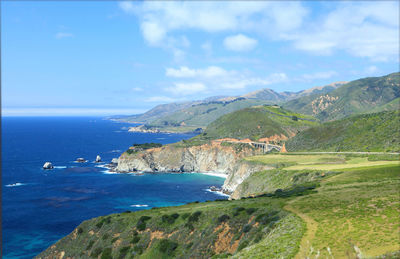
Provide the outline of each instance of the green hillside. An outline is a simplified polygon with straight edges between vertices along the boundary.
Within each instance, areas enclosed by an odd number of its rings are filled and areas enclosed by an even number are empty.
[[[223,116],[210,124],[202,135],[196,137],[198,138],[205,139],[234,138],[241,139],[249,138],[253,140],[258,140],[259,138],[270,137],[276,135],[282,135],[289,137],[306,128],[317,125],[317,123],[313,117],[296,113],[283,109],[278,106],[270,106],[264,105],[243,109]]]
[[[346,84],[326,94],[314,94],[289,101],[283,105],[287,109],[306,114],[313,115],[318,118],[325,121],[333,120],[343,118],[355,114],[366,113],[376,108],[387,104],[400,97],[400,73],[393,73],[386,76],[366,78],[353,81]],[[385,108],[396,108],[390,105]]]
[[[286,147],[288,151],[372,151],[387,152],[400,151],[400,128],[399,111],[387,111],[379,113],[364,114],[351,117],[331,122],[327,122],[318,126],[310,128],[298,134],[286,143]]]
[[[266,104],[269,101],[257,100],[252,100],[241,98],[237,98],[230,101],[216,101],[205,103],[196,104],[184,109],[182,109],[169,115],[164,116],[161,118],[151,121],[147,123],[148,126],[157,127],[174,127],[185,126],[200,127],[205,128],[208,124],[212,122],[221,116],[225,114],[233,112],[238,110],[256,105]]]

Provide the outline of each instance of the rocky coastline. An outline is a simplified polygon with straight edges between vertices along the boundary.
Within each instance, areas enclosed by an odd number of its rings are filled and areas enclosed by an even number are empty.
[[[252,164],[243,160],[244,157],[260,154],[260,151],[250,146],[246,147],[241,147],[239,151],[235,145],[229,146],[221,146],[219,142],[197,146],[187,147],[180,147],[169,145],[158,148],[149,149],[133,154],[123,153],[118,160],[118,164],[111,169],[117,172],[122,173],[140,172],[153,173],[165,172],[181,173],[190,172],[219,174],[227,178],[226,179],[221,189],[215,188],[215,191],[220,191],[225,194],[231,195],[238,185],[242,183],[248,176],[257,171],[268,169],[266,166],[258,164]]]

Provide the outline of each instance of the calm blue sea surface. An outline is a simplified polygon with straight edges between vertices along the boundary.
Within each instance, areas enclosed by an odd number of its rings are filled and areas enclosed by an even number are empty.
[[[194,201],[214,200],[224,198],[204,190],[213,185],[222,185],[225,179],[201,174],[147,174],[140,176],[125,174],[106,174],[105,168],[97,167],[93,161],[98,153],[106,163],[117,157],[133,143],[157,142],[167,144],[194,136],[189,134],[159,134],[131,133],[122,128],[130,125],[94,118],[61,117],[57,118],[17,118],[7,117],[2,119],[2,218],[3,258],[32,258],[62,237],[68,234],[84,220],[103,215],[131,210],[147,209],[153,207],[178,205]],[[51,161],[57,168],[45,171],[42,167],[45,161]],[[83,164],[72,162],[79,157],[87,158],[90,162]],[[21,183],[21,185],[10,187],[6,185]],[[149,207],[141,207],[136,205],[146,205]]]

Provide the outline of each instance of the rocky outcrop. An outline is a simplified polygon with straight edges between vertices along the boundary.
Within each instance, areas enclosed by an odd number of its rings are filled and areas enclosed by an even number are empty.
[[[44,166],[43,164],[43,169],[53,169],[54,167],[51,162],[45,162]]]
[[[261,170],[265,169],[265,166],[251,164],[242,160],[243,157],[257,155],[260,151],[246,144],[242,144],[236,145],[234,144],[223,146],[219,143],[213,143],[198,146],[186,147],[182,147],[171,145],[164,146],[160,148],[149,149],[144,151],[132,154],[124,153],[118,160],[118,165],[116,169],[119,172],[145,171],[146,172],[211,172],[227,176],[223,186],[223,191],[230,193],[246,178],[252,173]]]

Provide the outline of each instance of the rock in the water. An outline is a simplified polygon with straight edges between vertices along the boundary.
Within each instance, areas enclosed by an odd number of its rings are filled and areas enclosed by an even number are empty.
[[[45,162],[44,166],[43,164],[43,169],[53,169],[54,168],[51,162]]]
[[[87,161],[83,158],[78,158],[77,157],[76,162],[79,162],[82,163]]]
[[[118,158],[113,158],[111,162],[113,164],[118,164]]]
[[[98,154],[95,161],[97,162],[101,162],[101,158]]]

